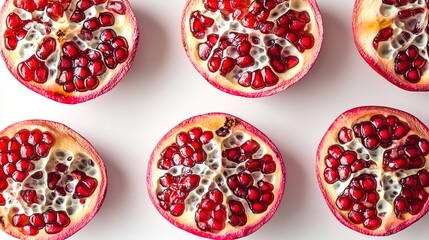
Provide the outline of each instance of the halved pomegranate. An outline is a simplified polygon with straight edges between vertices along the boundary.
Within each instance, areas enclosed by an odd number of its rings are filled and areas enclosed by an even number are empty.
[[[123,0],[5,0],[0,13],[0,34],[2,34],[2,42],[0,52],[6,63],[7,67],[17,80],[32,90],[44,96],[59,102],[70,104],[85,102],[109,91],[121,80],[129,69],[132,63],[137,50],[139,32],[134,14],[128,1]]]
[[[62,124],[45,120],[27,120],[13,124],[0,132],[0,229],[13,236],[20,239],[64,239],[74,234],[88,223],[93,218],[100,208],[104,199],[107,187],[107,179],[104,163],[96,151],[87,140],[71,129]]]
[[[148,166],[147,184],[150,197],[157,210],[169,221],[176,226],[196,235],[213,239],[233,239],[242,237],[254,232],[269,220],[274,214],[279,205],[283,195],[285,183],[285,170],[283,160],[276,146],[262,132],[243,120],[231,115],[223,113],[209,113],[190,118],[177,125],[164,136],[153,151]]]
[[[353,13],[353,30],[355,43],[359,52],[372,68],[389,81],[399,87],[406,90],[413,91],[429,91],[429,73],[427,64],[429,57],[428,53],[429,47],[428,37],[429,29],[428,17],[429,5],[429,1],[418,0],[356,0]]]
[[[374,106],[365,106],[352,109],[341,114],[333,123],[325,134],[318,148],[316,169],[318,182],[323,195],[330,209],[337,219],[346,226],[356,231],[369,235],[383,236],[392,234],[402,230],[418,220],[429,210],[429,164],[427,160],[429,152],[429,129],[417,118],[405,112],[393,108]]]
[[[188,0],[183,13],[182,22],[182,39],[187,55],[194,66],[207,81],[217,88],[230,94],[252,98],[272,95],[287,88],[304,77],[313,65],[319,53],[323,36],[323,29],[321,16],[315,0]]]

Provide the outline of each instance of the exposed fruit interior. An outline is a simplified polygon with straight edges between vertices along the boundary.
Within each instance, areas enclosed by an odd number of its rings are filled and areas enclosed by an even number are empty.
[[[55,128],[51,125],[42,124],[34,122],[29,124],[21,124],[3,131],[0,138],[0,216],[2,220],[2,229],[15,237],[26,238],[33,236],[40,239],[46,235],[61,233],[63,237],[69,236],[82,227],[83,218],[89,218],[96,209],[100,199],[104,198],[105,184],[103,178],[105,174],[99,164],[92,158],[96,157],[91,151],[81,147],[82,140],[69,135],[60,128]]]
[[[354,229],[373,235],[385,235],[399,231],[398,226],[405,227],[407,223],[414,221],[421,217],[428,209],[429,176],[427,158],[429,147],[427,128],[414,118],[402,112],[380,108],[366,108],[344,114],[334,124],[324,139],[318,154],[319,178],[332,208],[339,212],[339,217]]]
[[[185,30],[184,35],[185,46],[189,52],[188,54],[193,62],[201,65],[199,70],[205,72],[209,79],[217,79],[219,86],[235,86],[237,91],[248,92],[259,92],[263,90],[271,89],[279,85],[291,84],[292,79],[304,68],[308,66],[311,58],[320,49],[320,35],[314,5],[305,0],[247,0],[243,1],[229,0],[196,0],[188,2],[183,21]]]
[[[429,27],[427,18],[429,2],[421,0],[361,0],[356,2],[354,17],[355,39],[365,53],[369,58],[373,58],[372,64],[376,64],[385,77],[397,79],[399,85],[408,89],[415,90],[421,87],[422,91],[429,88],[421,85],[428,85],[428,68],[427,63],[429,58],[428,51],[429,46],[428,39]]]
[[[58,1],[38,0],[6,0],[2,10],[2,15],[0,19],[4,45],[3,54],[9,66],[19,80],[32,88],[42,88],[51,93],[49,97],[56,99],[71,96],[87,96],[99,91],[108,85],[109,81],[122,72],[124,62],[129,61],[133,57],[131,52],[136,46],[133,16],[128,3],[120,0],[62,0]]]
[[[167,219],[174,222],[179,226],[198,235],[212,238],[221,237],[241,237],[254,231],[267,221],[275,210],[282,196],[284,184],[284,169],[282,161],[276,150],[255,132],[246,128],[245,123],[235,117],[222,114],[212,114],[204,117],[198,116],[198,120],[191,120],[170,132],[165,141],[153,154],[153,166],[148,166],[153,173],[148,180],[153,192],[152,200]]]

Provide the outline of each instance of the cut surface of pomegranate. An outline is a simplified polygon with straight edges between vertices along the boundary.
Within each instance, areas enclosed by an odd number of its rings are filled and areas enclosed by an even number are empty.
[[[411,91],[429,91],[428,51],[429,47],[428,37],[429,29],[428,17],[429,13],[429,1],[405,0],[356,0],[353,13],[353,30],[355,43],[359,52],[362,56],[372,68],[389,81],[400,88]]]
[[[65,239],[72,235],[89,223],[99,210],[104,200],[107,188],[107,178],[105,166],[100,156],[87,140],[73,130],[62,124],[45,120],[26,120],[9,126],[0,132],[0,216],[1,222],[0,229],[13,236],[20,239]]]
[[[346,226],[354,230],[368,235],[383,236],[393,234],[409,226],[426,214],[429,209],[429,164],[427,160],[429,152],[429,130],[420,120],[406,112],[388,107],[374,106],[364,106],[349,110],[340,115],[332,124],[321,141],[317,153],[316,169],[318,182],[323,195],[330,209],[337,219]]]
[[[2,42],[0,46],[0,52],[9,70],[16,79],[30,89],[48,98],[62,103],[73,104],[84,102],[99,96],[111,90],[124,76],[131,66],[138,47],[139,32],[135,16],[128,1],[124,0],[60,0],[56,1],[46,0],[5,0],[0,13],[0,31]]]
[[[157,210],[169,221],[176,226],[196,235],[213,239],[233,239],[243,237],[252,233],[258,229],[273,216],[280,203],[284,190],[286,176],[283,160],[276,146],[260,131],[240,118],[224,113],[209,113],[189,118],[179,124],[167,133],[157,145],[152,154],[148,165],[147,184],[150,197]]]
[[[188,0],[182,15],[182,39],[186,53],[193,65],[208,82],[217,88],[230,94],[252,98],[272,95],[287,88],[304,77],[313,65],[319,53],[323,36],[323,27],[320,13],[316,1],[312,0],[247,0],[243,1],[229,0]]]

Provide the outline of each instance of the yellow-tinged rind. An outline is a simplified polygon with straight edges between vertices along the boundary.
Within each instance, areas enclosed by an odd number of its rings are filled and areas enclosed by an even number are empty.
[[[212,239],[233,239],[243,237],[254,232],[271,219],[278,207],[283,196],[286,179],[285,167],[280,153],[274,144],[268,137],[251,125],[241,119],[231,115],[223,113],[209,113],[192,117],[182,122],[169,131],[159,142],[152,153],[148,165],[147,182],[149,195],[152,202],[161,215],[171,223],[177,227],[199,236]],[[274,186],[274,201],[263,214],[254,214],[246,213],[247,217],[247,224],[242,227],[234,227],[229,224],[222,231],[214,233],[209,232],[205,232],[197,228],[195,221],[195,216],[189,212],[185,212],[181,217],[175,217],[169,212],[162,209],[159,205],[156,192],[159,187],[158,178],[167,172],[159,169],[157,165],[163,150],[168,146],[176,141],[176,135],[182,131],[188,131],[196,127],[200,127],[204,130],[209,130],[214,132],[224,125],[226,118],[236,119],[237,123],[231,129],[231,135],[238,132],[247,133],[255,140],[261,144],[261,148],[265,148],[267,154],[271,154],[277,166],[276,171],[272,175],[275,179],[271,182]],[[211,141],[219,142],[222,138],[214,134],[214,139]],[[224,205],[227,196],[224,196]]]
[[[194,38],[190,30],[190,24],[189,24],[191,13],[197,10],[201,11],[205,8],[202,0],[188,0],[183,12],[181,25],[182,27],[182,41],[187,55],[189,59],[198,72],[211,84],[215,87],[230,94],[251,98],[263,97],[275,94],[291,86],[303,78],[313,66],[317,58],[321,48],[323,37],[323,26],[322,17],[317,4],[316,0],[289,0],[291,9],[301,11],[306,10],[309,14],[311,19],[306,30],[314,36],[314,46],[310,49],[300,54],[300,61],[298,65],[284,73],[278,74],[279,78],[279,82],[275,85],[270,87],[266,87],[261,90],[256,90],[250,87],[243,87],[236,81],[228,79],[217,72],[213,73],[208,70],[207,61],[202,61],[198,55],[198,44],[206,39],[199,40]],[[247,33],[253,32],[259,34],[261,33],[256,30],[249,30]]]
[[[17,228],[13,226],[11,221],[12,217],[12,212],[0,206],[0,215],[2,222],[0,229],[17,238],[27,240],[52,240],[65,239],[74,234],[90,222],[95,216],[99,210],[104,200],[107,190],[107,172],[102,158],[87,140],[79,134],[65,125],[57,122],[36,119],[34,120],[27,120],[15,123],[0,131],[0,136],[5,136],[12,138],[16,132],[22,129],[33,130],[38,129],[44,132],[47,131],[51,133],[55,136],[55,142],[49,154],[46,158],[49,159],[53,153],[53,149],[67,149],[75,154],[82,153],[90,157],[98,170],[96,178],[98,182],[97,188],[91,197],[87,198],[85,208],[78,213],[73,214],[70,225],[66,227],[60,232],[56,234],[48,234],[42,230],[35,236],[29,236],[25,235]]]
[[[323,179],[325,166],[324,159],[330,146],[334,144],[338,144],[338,133],[343,126],[350,128],[355,124],[364,121],[369,121],[372,115],[381,114],[385,116],[392,115],[396,116],[402,121],[408,123],[410,130],[409,134],[416,134],[422,138],[429,139],[429,128],[413,115],[397,109],[381,106],[363,106],[351,109],[343,113],[336,118],[324,135],[318,147],[316,158],[316,173],[319,186],[329,208],[336,218],[344,225],[354,230],[368,235],[379,236],[385,236],[393,234],[409,226],[426,214],[429,209],[429,201],[425,202],[423,209],[418,215],[412,216],[409,214],[403,215],[404,220],[399,220],[393,211],[382,218],[382,225],[375,230],[370,230],[366,229],[362,226],[358,227],[347,218],[348,211],[341,211],[335,204],[338,194],[334,189],[332,184],[329,184]],[[425,169],[429,169],[429,158],[427,156]]]

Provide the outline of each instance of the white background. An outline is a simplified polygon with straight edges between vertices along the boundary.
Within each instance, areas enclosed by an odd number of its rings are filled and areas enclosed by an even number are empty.
[[[374,72],[359,55],[354,45],[351,27],[352,1],[324,0],[319,2],[325,29],[323,46],[318,60],[307,76],[294,86],[274,96],[257,99],[247,99],[226,94],[216,89],[206,82],[190,64],[182,47],[180,31],[180,19],[185,0],[160,1],[156,0],[131,0],[141,31],[140,45],[134,65],[126,77],[110,92],[96,99],[77,105],[63,105],[34,93],[15,80],[1,61],[0,66],[0,129],[20,120],[36,118],[58,121],[70,126],[91,141],[105,161],[109,177],[109,185],[107,197],[98,215],[83,229],[70,238],[79,240],[118,239],[165,239],[186,240],[199,238],[175,227],[159,215],[149,200],[145,185],[146,167],[151,151],[164,134],[175,125],[188,117],[206,112],[219,111],[230,113],[242,118],[259,128],[275,142],[283,155],[287,170],[287,184],[284,198],[274,217],[258,231],[244,239],[374,239],[348,229],[338,222],[329,211],[319,190],[315,174],[315,154],[319,141],[332,121],[345,110],[361,105],[385,105],[408,111],[429,125],[429,112],[427,108],[429,93],[407,92],[394,86]],[[427,227],[429,223],[429,214],[410,227],[387,239],[427,239]],[[0,232],[0,239],[13,239]]]

